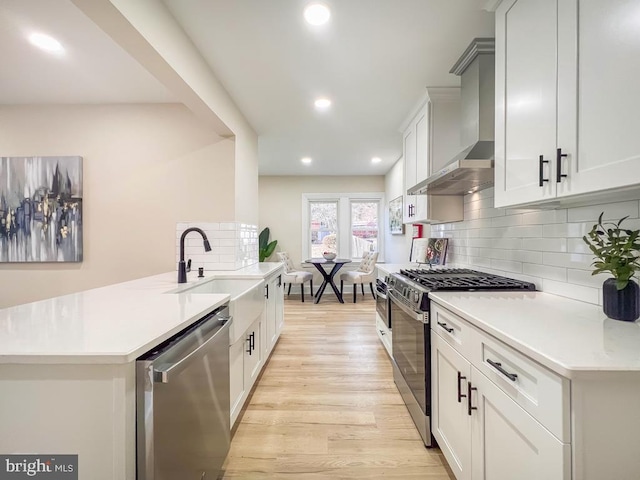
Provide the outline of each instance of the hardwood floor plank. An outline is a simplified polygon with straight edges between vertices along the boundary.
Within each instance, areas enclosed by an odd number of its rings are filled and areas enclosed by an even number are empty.
[[[358,303],[339,303],[326,294],[319,304],[300,302],[299,297],[285,298],[285,329],[256,387],[236,431],[221,479],[301,479],[305,480],[408,479],[454,480],[439,449],[425,448],[394,383],[391,363],[375,332],[375,302],[370,298],[358,297]]]

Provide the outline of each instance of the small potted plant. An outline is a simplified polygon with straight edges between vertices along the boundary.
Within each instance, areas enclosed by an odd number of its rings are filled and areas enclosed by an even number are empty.
[[[634,321],[640,317],[640,290],[637,283],[632,279],[636,271],[640,270],[640,231],[621,228],[622,223],[628,216],[615,223],[610,222],[602,223],[604,212],[598,217],[598,222],[583,239],[589,246],[596,258],[592,264],[595,268],[591,275],[608,272],[614,276],[604,281],[603,288],[603,310],[608,317],[619,320]]]
[[[270,233],[270,229],[267,227],[260,232],[259,237],[259,262],[264,262],[267,258],[271,256],[277,245],[278,241],[276,240],[269,242]]]

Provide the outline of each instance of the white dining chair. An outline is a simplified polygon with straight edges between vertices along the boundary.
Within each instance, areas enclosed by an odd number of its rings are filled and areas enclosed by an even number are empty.
[[[344,283],[353,283],[353,303],[356,303],[357,291],[357,284],[360,284],[363,296],[364,296],[364,284],[368,282],[374,299],[376,298],[373,286],[376,277],[375,274],[375,266],[379,252],[370,252],[363,255],[362,261],[356,270],[343,273],[340,277],[340,290],[342,295]]]
[[[296,270],[294,265],[287,252],[278,252],[277,254],[279,258],[284,265],[285,274],[281,277],[284,285],[289,284],[287,295],[288,297],[290,294],[292,284],[300,284],[301,288],[301,299],[304,303],[304,285],[308,280],[310,283],[310,292],[313,297],[313,273]]]

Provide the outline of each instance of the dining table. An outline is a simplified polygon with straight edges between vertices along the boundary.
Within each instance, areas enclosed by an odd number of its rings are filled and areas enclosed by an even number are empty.
[[[323,277],[323,281],[315,296],[314,301],[315,305],[319,302],[327,285],[331,286],[336,296],[340,303],[344,303],[342,295],[340,291],[335,284],[333,279],[336,274],[344,264],[351,263],[351,259],[336,258],[332,260],[328,260],[324,258],[312,258],[305,260],[305,263],[313,264]],[[332,266],[331,270],[327,271],[324,266]]]

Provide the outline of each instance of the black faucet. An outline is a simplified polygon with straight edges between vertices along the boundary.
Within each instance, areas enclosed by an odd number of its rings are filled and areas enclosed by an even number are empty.
[[[203,238],[204,251],[211,251],[211,247],[207,237],[203,230],[199,228],[192,227],[185,230],[182,234],[180,240],[180,258],[178,266],[178,283],[186,283],[187,279],[187,273],[186,264],[184,258],[184,243],[186,235],[191,231],[195,231],[199,233]]]

